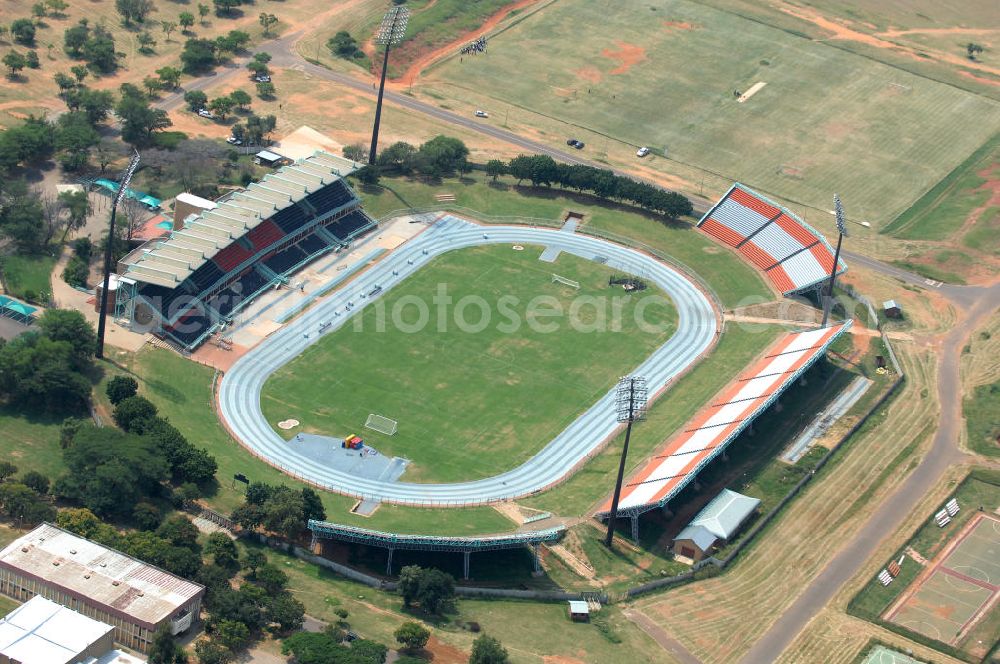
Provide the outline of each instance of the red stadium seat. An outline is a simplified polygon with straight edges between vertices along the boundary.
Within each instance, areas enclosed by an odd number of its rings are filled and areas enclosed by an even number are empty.
[[[701,225],[702,230],[712,236],[717,238],[723,242],[730,246],[735,247],[746,238],[734,230],[710,218],[704,221]]]
[[[770,278],[772,282],[782,293],[786,293],[795,289],[795,284],[782,267],[780,265],[770,270],[766,271],[766,275]]]
[[[810,251],[826,273],[830,272],[833,266],[833,256],[830,251],[825,245],[821,243],[810,248]]]
[[[794,219],[785,214],[783,214],[774,222],[780,227],[788,233],[792,237],[798,241],[804,246],[812,245],[818,238],[811,232]]]
[[[235,268],[255,253],[244,247],[238,242],[233,242],[213,257],[214,262],[225,272],[229,272]]]
[[[776,263],[776,259],[751,241],[745,244],[739,249],[740,253],[750,260],[756,266],[762,270],[766,270]]]
[[[730,197],[742,205],[755,211],[769,219],[774,217],[779,214],[780,210],[772,205],[761,200],[749,193],[737,187],[731,192]]]
[[[253,245],[255,251],[261,251],[273,245],[282,238],[285,234],[279,227],[270,220],[266,220],[250,231],[248,237]]]

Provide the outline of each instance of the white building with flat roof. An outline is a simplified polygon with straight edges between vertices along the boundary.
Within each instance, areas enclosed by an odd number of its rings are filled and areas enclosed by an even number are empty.
[[[134,650],[146,652],[157,630],[167,624],[174,635],[184,631],[197,621],[205,587],[50,524],[43,524],[19,538],[0,551],[0,593],[23,602],[39,595],[115,628],[114,641]]]

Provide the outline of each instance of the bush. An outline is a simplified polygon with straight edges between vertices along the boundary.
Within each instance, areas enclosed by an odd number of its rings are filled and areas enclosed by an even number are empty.
[[[106,388],[106,393],[111,403],[116,406],[124,400],[137,395],[138,383],[132,376],[115,376],[109,382]]]
[[[132,396],[124,399],[115,406],[113,416],[116,424],[126,432],[136,430],[141,428],[142,423],[155,417],[157,413],[156,406],[142,396]]]
[[[67,264],[62,274],[63,280],[69,285],[80,288],[86,288],[89,275],[89,265],[75,255]]]
[[[86,263],[90,262],[93,256],[93,243],[89,237],[82,237],[74,240],[71,244],[71,246],[75,256]]]

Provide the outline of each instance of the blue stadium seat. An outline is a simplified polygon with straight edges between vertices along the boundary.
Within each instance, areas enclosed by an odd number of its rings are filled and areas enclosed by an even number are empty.
[[[341,240],[346,240],[357,234],[368,227],[374,225],[374,221],[361,210],[357,209],[338,219],[332,223],[326,226],[327,230]]]
[[[264,265],[273,271],[278,274],[283,274],[306,258],[306,253],[297,247],[293,246],[283,250],[264,261]]]
[[[344,206],[347,203],[355,199],[350,189],[346,186],[342,180],[336,180],[336,181],[310,194],[306,197],[306,201],[317,210],[317,217],[325,214]]]

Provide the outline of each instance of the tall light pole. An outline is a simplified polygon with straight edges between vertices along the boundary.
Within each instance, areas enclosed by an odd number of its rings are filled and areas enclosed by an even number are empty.
[[[633,422],[644,419],[647,401],[647,390],[645,377],[639,376],[626,376],[619,380],[616,391],[615,403],[617,422],[627,422],[625,439],[609,516],[605,545],[611,548],[625,468],[628,449]]]
[[[832,268],[823,303],[823,310],[822,327],[826,327],[830,313],[832,308],[834,288],[843,238],[848,235],[846,227],[844,211],[838,194],[834,194],[834,208],[836,223],[838,230],[838,239]]]
[[[128,166],[119,180],[119,188],[114,197],[110,216],[109,231],[105,252],[103,285],[101,295],[97,339],[96,358],[102,359],[104,355],[104,341],[106,325],[108,294],[110,282],[110,276],[112,269],[116,214],[117,207],[128,189],[132,177],[138,165],[140,158],[139,151],[135,151]]]
[[[389,10],[384,16],[375,39],[376,44],[385,46],[374,124],[368,164],[373,166],[375,162],[384,90],[387,72],[388,62],[391,46],[400,42],[404,36],[409,16],[409,8],[397,6]]]

